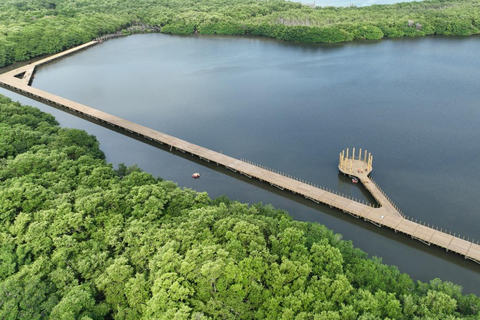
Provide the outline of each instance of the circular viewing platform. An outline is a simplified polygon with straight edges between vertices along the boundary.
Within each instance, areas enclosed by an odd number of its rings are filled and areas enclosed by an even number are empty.
[[[345,149],[339,155],[339,163],[338,167],[340,172],[351,177],[356,177],[361,179],[366,177],[370,174],[373,169],[372,167],[373,157],[367,150],[362,151],[361,147],[357,155],[354,147],[349,155],[349,148]]]

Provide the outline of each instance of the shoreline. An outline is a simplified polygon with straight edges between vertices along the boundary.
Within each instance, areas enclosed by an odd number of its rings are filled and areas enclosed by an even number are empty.
[[[101,43],[108,40],[123,37],[135,35],[157,33],[167,35],[185,37],[204,37],[208,38],[215,37],[229,37],[249,39],[256,39],[268,41],[277,41],[289,45],[313,46],[311,47],[322,46],[336,47],[351,44],[374,44],[385,41],[406,41],[422,39],[440,38],[459,39],[479,38],[480,34],[460,35],[451,35],[435,34],[395,37],[389,37],[385,36],[379,39],[355,39],[347,41],[337,42],[313,42],[291,41],[274,37],[270,37],[262,35],[242,34],[244,35],[232,34],[203,34],[200,32],[194,32],[187,34],[164,32],[161,31],[161,27],[155,26],[141,25],[144,29],[137,29],[133,26],[126,29],[121,29],[114,33],[106,34],[98,37],[92,40]],[[36,62],[49,57],[88,43],[88,42],[83,43],[52,54],[43,54],[32,58],[28,60],[18,61],[0,68],[0,75]]]

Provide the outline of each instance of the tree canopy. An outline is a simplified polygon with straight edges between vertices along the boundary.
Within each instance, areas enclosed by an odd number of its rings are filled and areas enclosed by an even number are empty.
[[[0,67],[41,55],[55,53],[89,41],[97,37],[141,23],[153,26],[165,33],[180,34],[193,34],[251,35],[268,37],[288,41],[312,43],[333,43],[349,41],[357,39],[380,39],[386,37],[394,37],[435,35],[466,35],[479,34],[480,24],[480,0],[434,0],[362,7],[318,7],[314,8],[293,2],[281,0],[140,0],[133,1],[108,0],[84,0],[80,2],[75,0],[0,0]]]
[[[107,163],[96,138],[81,130],[61,128],[52,116],[0,96],[0,319],[309,319],[479,319],[480,299],[474,295],[463,295],[460,286],[436,279],[428,283],[415,282],[395,267],[383,264],[379,258],[372,258],[321,224],[295,221],[285,212],[260,204],[249,206],[221,197],[213,200],[205,193],[177,187],[174,183],[157,178],[134,167],[120,166],[116,169]]]

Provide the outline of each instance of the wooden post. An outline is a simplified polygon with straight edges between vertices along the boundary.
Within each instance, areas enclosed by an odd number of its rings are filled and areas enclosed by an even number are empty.
[[[362,148],[360,148],[359,153],[359,159],[361,162],[362,158]]]
[[[352,153],[352,159],[355,160],[355,148],[353,148]]]
[[[347,160],[349,157],[349,148],[347,148],[346,157]]]
[[[365,150],[364,153],[364,161],[367,162],[367,150]]]

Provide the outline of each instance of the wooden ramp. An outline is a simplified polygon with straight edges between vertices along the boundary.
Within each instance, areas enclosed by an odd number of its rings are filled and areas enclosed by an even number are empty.
[[[24,77],[30,70],[34,71],[36,66],[43,64],[97,43],[91,43],[66,51],[64,55],[58,54],[30,65],[0,75],[0,86],[23,95],[105,124],[116,129],[120,129],[137,135],[143,138],[179,151],[190,154],[206,161],[215,163],[244,176],[257,179],[283,190],[298,194],[319,204],[323,204],[338,209],[355,217],[363,219],[380,227],[387,227],[397,232],[401,232],[428,245],[434,244],[445,249],[459,254],[480,264],[480,247],[478,243],[460,238],[427,225],[416,222],[404,215],[370,177],[372,169],[372,155],[366,153],[362,161],[362,151],[357,159],[353,150],[351,157],[343,151],[340,155],[339,170],[346,175],[357,177],[378,203],[378,207],[359,202],[331,190],[275,172],[243,160],[236,159],[228,156],[126,120],[30,86],[31,80],[27,81]]]

